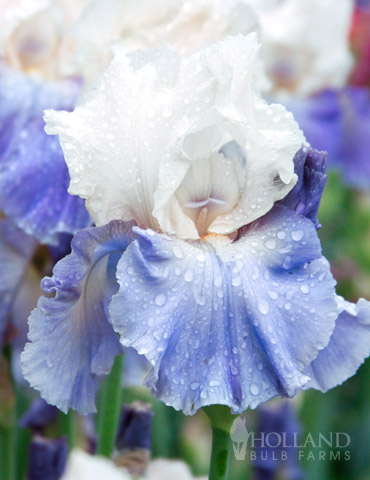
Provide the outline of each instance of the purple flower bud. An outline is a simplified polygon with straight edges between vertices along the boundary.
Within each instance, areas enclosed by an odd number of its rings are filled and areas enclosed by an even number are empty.
[[[27,427],[37,431],[41,431],[48,425],[56,420],[58,412],[58,409],[54,406],[50,405],[40,398],[36,398],[27,411],[22,417],[19,422],[19,426],[25,428]]]
[[[150,405],[139,402],[134,402],[131,406],[123,405],[116,438],[116,448],[121,451],[125,450],[146,449],[150,450],[151,446],[151,441],[152,419],[153,414]]]
[[[66,467],[68,452],[68,447],[66,439],[62,437],[58,439],[48,439],[36,434],[32,440],[30,445],[28,475],[28,480],[59,480],[62,476]]]

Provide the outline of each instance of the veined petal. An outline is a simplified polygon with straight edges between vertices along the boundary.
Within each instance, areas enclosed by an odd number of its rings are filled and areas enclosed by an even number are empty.
[[[67,167],[64,160],[62,151],[56,139],[47,135],[44,131],[43,110],[48,107],[61,108],[71,108],[79,91],[79,85],[73,81],[54,83],[38,83],[17,72],[1,67],[0,72],[0,100],[1,114],[0,143],[1,147],[0,162],[0,209],[27,233],[34,236],[42,243],[57,245],[60,233],[74,233],[90,224],[91,220],[81,199],[68,195],[67,190],[70,181]]]
[[[1,271],[0,294],[0,345],[2,342],[2,338],[10,312],[12,308],[14,300],[18,292],[19,287],[29,265],[29,263],[38,243],[31,237],[27,235],[21,230],[9,219],[2,219],[0,222],[0,265]]]
[[[326,150],[328,154],[328,164],[333,168],[341,170],[344,182],[354,187],[366,189],[370,188],[370,164],[369,160],[370,140],[369,134],[370,126],[370,95],[367,88],[355,87],[348,87],[339,91],[327,90],[317,95],[307,99],[297,99],[285,102],[288,109],[293,112],[311,145],[315,148]]]
[[[121,344],[132,347],[147,357],[153,367],[147,381],[154,395],[167,404],[190,415],[203,406],[213,404],[226,404],[236,412],[241,412],[279,394],[293,396],[310,380],[303,371],[328,343],[338,315],[333,280],[327,262],[321,256],[320,246],[313,222],[283,207],[276,207],[273,211],[246,228],[239,239],[232,243],[227,237],[214,236],[206,241],[194,241],[184,242],[166,235],[137,229],[138,239],[132,243],[118,264],[117,273],[120,289],[112,299],[109,309],[112,324],[121,337]]]
[[[339,315],[336,324],[333,334],[327,347],[322,350],[307,370],[306,374],[312,379],[307,386],[320,390],[324,392],[342,383],[350,377],[353,376],[359,367],[370,354],[370,302],[364,299],[360,299],[356,305],[346,301],[341,297],[337,297]]]
[[[259,71],[256,61],[258,46],[255,34],[245,37],[233,37],[194,54],[187,58],[181,58],[168,48],[136,53],[129,56],[118,55],[100,79],[85,96],[82,103],[72,113],[49,111],[45,115],[48,134],[59,134],[71,176],[70,192],[87,199],[87,206],[95,222],[100,225],[112,219],[133,220],[141,227],[159,230],[185,238],[196,239],[203,235],[203,230],[218,233],[230,233],[268,212],[276,201],[286,196],[296,182],[293,159],[305,139],[293,117],[280,105],[269,105],[262,99],[259,89]],[[235,141],[245,161],[240,162],[240,158],[226,158],[224,146]],[[229,163],[230,182],[225,189],[220,189],[222,181],[219,163]],[[214,173],[206,178],[197,174],[199,169]],[[189,213],[194,204],[204,211]],[[197,224],[200,214],[205,218],[200,229]],[[188,189],[193,177],[198,184]],[[209,214],[208,209],[216,204],[218,208]]]
[[[122,352],[118,339],[107,318],[107,307],[112,295],[117,291],[118,287],[115,276],[116,264],[122,253],[133,238],[132,226],[116,220],[103,227],[86,229],[78,232],[72,242],[72,253],[56,264],[52,278],[45,277],[42,282],[42,287],[46,293],[56,292],[55,298],[41,297],[36,308],[29,318],[29,339],[31,343],[27,343],[21,359],[24,376],[33,387],[40,391],[42,397],[49,403],[55,405],[65,412],[71,407],[83,415],[95,411],[94,398],[95,375],[103,375],[109,373],[115,356]]]

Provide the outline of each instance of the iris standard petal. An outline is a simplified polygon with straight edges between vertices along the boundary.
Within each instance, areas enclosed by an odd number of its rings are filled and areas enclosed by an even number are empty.
[[[37,242],[21,230],[9,219],[2,219],[0,222],[0,267],[1,271],[0,292],[0,344],[2,343],[2,339],[8,318],[13,305],[13,302],[18,292],[19,287],[26,272],[33,254],[37,246]]]
[[[280,105],[268,105],[261,96],[260,71],[257,56],[259,48],[255,34],[246,36],[231,37],[185,58],[181,58],[168,48],[138,52],[129,56],[117,55],[103,75],[85,95],[79,106],[72,113],[47,111],[45,117],[49,134],[59,134],[71,176],[70,192],[87,199],[87,208],[98,226],[112,219],[133,220],[142,228],[152,228],[184,238],[196,239],[202,236],[204,228],[216,233],[229,233],[263,215],[272,208],[274,202],[285,197],[297,181],[292,160],[305,139],[293,117]],[[225,158],[223,147],[233,141],[237,142],[242,154],[241,158]],[[231,176],[226,186],[225,178],[220,175],[223,167]],[[208,176],[199,173],[213,170],[215,174]],[[197,183],[192,187],[193,178]]]
[[[44,131],[43,111],[45,108],[70,109],[74,103],[80,88],[78,82],[72,81],[42,83],[31,79],[24,75],[1,66],[0,71],[0,105],[1,111],[0,144],[1,148],[0,161],[0,209],[15,221],[17,225],[29,234],[34,236],[42,243],[58,245],[58,236],[62,233],[73,233],[89,225],[91,221],[84,205],[84,201],[67,193],[70,180],[68,172],[59,143],[56,138],[48,136]]]
[[[51,278],[45,277],[42,282],[42,287],[46,293],[56,292],[55,298],[41,297],[36,308],[29,317],[29,341],[22,355],[21,361],[24,376],[33,387],[40,391],[42,397],[49,403],[55,405],[65,412],[71,407],[83,415],[95,410],[94,399],[95,387],[94,376],[108,374],[115,356],[122,351],[118,338],[107,319],[107,307],[111,297],[118,289],[115,274],[117,261],[132,239],[131,225],[116,220],[103,227],[89,228],[78,232],[72,242],[72,253],[60,261],[55,267]]]
[[[366,88],[356,87],[348,87],[340,91],[328,90],[307,99],[296,99],[286,103],[287,108],[291,110],[305,134],[312,147],[328,152],[328,165],[341,171],[345,183],[358,188],[370,189],[370,164],[369,160],[370,140],[369,134],[370,126],[370,94]]]
[[[312,379],[308,386],[315,388],[324,392],[342,383],[356,372],[359,367],[370,354],[370,302],[364,299],[360,299],[356,305],[346,301],[341,297],[337,297],[339,314],[333,334],[327,347],[321,351],[317,357],[312,363],[306,373]]]
[[[304,369],[328,343],[334,328],[337,311],[333,281],[327,261],[321,257],[321,251],[315,228],[311,221],[284,207],[275,207],[273,211],[246,228],[239,239],[233,243],[226,236],[212,236],[206,241],[184,242],[169,236],[149,231],[136,230],[140,238],[131,244],[117,266],[117,276],[121,289],[112,299],[109,309],[112,324],[121,337],[123,346],[132,346],[141,354],[145,355],[153,366],[146,382],[155,396],[167,404],[191,414],[204,405],[223,404],[230,406],[236,412],[241,412],[279,394],[293,396],[310,380],[304,373]]]

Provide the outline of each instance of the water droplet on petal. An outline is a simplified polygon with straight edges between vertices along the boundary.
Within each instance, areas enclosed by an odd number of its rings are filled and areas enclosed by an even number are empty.
[[[294,241],[298,241],[302,240],[304,236],[304,232],[301,230],[294,230],[291,232],[291,236]]]
[[[273,250],[276,248],[276,243],[275,239],[270,239],[265,242],[265,245],[268,249]]]
[[[193,279],[193,272],[194,274],[193,270],[189,269],[185,272],[184,278],[186,282],[191,282]]]
[[[259,394],[260,393],[260,389],[258,384],[254,383],[251,383],[250,388],[250,390],[251,394],[255,396]]]
[[[261,314],[266,315],[269,311],[269,306],[266,300],[261,299],[259,300],[258,301],[258,309]]]
[[[302,285],[300,288],[303,293],[307,294],[309,293],[309,289],[308,285]]]
[[[163,294],[158,294],[155,299],[155,302],[157,306],[163,306],[166,302],[166,296]]]

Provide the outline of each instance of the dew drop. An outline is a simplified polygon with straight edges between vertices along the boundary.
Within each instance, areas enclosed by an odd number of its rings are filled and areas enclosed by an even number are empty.
[[[304,232],[301,230],[294,230],[291,232],[291,236],[294,241],[298,241],[302,240],[304,236]]]
[[[173,252],[174,254],[177,258],[182,259],[183,257],[183,253],[180,247],[176,246],[173,247]]]
[[[191,282],[193,279],[193,270],[189,269],[185,271],[184,278],[186,282]]]
[[[277,292],[270,290],[268,293],[271,299],[275,300],[279,297],[278,296]]]
[[[251,394],[255,396],[259,394],[260,393],[260,389],[258,384],[254,383],[251,383],[250,388],[250,390]]]
[[[155,299],[155,302],[157,306],[163,306],[166,302],[166,296],[163,294],[158,294]]]
[[[215,380],[211,380],[209,383],[210,388],[211,387],[215,387],[220,385],[220,382]]]
[[[264,300],[259,300],[258,303],[258,309],[261,314],[266,315],[269,311],[269,307],[268,303]]]
[[[265,242],[265,245],[268,249],[273,250],[276,248],[276,241],[274,239],[270,239]]]

